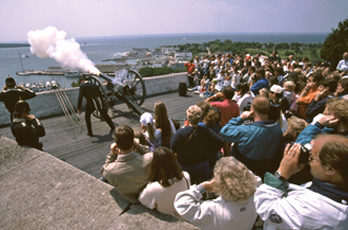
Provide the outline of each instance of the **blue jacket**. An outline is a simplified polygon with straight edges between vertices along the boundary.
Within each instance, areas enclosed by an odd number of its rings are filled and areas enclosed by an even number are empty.
[[[322,133],[333,134],[338,134],[336,130],[332,128],[328,128],[321,125],[321,124],[317,122],[313,125],[311,124],[309,125],[300,133],[295,142],[303,145],[308,143],[313,139],[315,135]]]
[[[274,158],[282,141],[282,132],[281,128],[279,124],[273,121],[266,121],[252,122],[248,124],[243,124],[244,120],[240,117],[236,117],[238,118],[233,118],[221,129],[220,133],[223,138],[232,143],[234,143],[235,148],[237,148],[241,154],[248,158],[253,160],[270,159]]]
[[[255,94],[253,95],[257,95],[259,94],[259,90],[263,88],[267,88],[268,90],[269,86],[269,83],[267,79],[266,78],[262,78],[258,80],[250,89],[250,91],[251,91]]]

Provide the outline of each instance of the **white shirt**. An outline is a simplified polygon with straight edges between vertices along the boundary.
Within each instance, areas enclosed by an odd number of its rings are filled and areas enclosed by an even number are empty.
[[[315,229],[336,230],[343,230],[348,228],[348,209],[347,205],[335,201],[320,194],[305,188],[311,186],[311,181],[303,186],[301,186],[290,184],[288,190],[289,192],[287,197],[283,197],[283,192],[276,188],[270,186],[266,184],[262,184],[257,190],[254,196],[254,201],[257,212],[264,222],[264,230],[289,229],[305,229],[311,230]]]
[[[348,60],[342,59],[338,64],[336,69],[339,70],[343,71],[347,71],[348,69]]]
[[[247,201],[237,202],[224,200],[223,198],[219,197],[213,200],[205,201],[201,201],[202,196],[198,190],[196,185],[192,185],[189,190],[177,194],[174,202],[174,206],[179,215],[193,225],[199,228],[204,229],[235,230],[251,230],[256,219],[257,215],[253,201],[253,195]]]
[[[187,190],[190,185],[190,176],[187,172],[183,172],[185,177],[181,180],[176,182],[172,185],[168,187],[164,188],[159,182],[149,182],[142,192],[140,192],[139,197],[139,201],[146,207],[152,209],[156,208],[159,212],[172,215],[178,218],[180,218],[175,209],[173,204],[175,197],[179,192]]]

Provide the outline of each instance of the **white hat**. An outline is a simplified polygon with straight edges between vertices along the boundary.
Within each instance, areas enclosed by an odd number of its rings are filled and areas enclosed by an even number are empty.
[[[273,85],[270,89],[271,92],[276,92],[274,93],[280,94],[286,89],[281,87],[282,86],[277,85]]]
[[[142,114],[140,120],[140,121],[143,126],[147,126],[148,123],[153,124],[153,117],[150,113],[146,112]]]

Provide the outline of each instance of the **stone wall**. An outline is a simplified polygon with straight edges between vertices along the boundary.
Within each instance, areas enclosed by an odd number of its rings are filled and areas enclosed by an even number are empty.
[[[46,92],[39,92],[36,97],[27,101],[30,106],[32,114],[39,118],[61,115],[64,114],[62,109],[57,98],[56,93],[52,91]],[[169,92],[178,91],[178,87],[180,82],[187,82],[187,78],[186,73],[176,73],[178,74],[173,74],[150,77],[144,78],[147,96],[150,96]],[[77,110],[77,104],[79,88],[71,88],[67,89],[64,89],[64,91],[70,100],[73,107]],[[5,107],[4,103],[0,103],[0,125],[5,125],[10,124],[10,117],[9,113]],[[85,99],[84,102],[85,105]]]

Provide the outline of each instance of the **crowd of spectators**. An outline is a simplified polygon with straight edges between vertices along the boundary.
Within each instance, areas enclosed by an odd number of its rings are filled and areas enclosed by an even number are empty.
[[[275,50],[269,57],[253,56],[246,53],[242,55],[220,54],[196,58],[187,64],[189,70],[188,77],[191,88],[205,99],[195,105],[191,105],[186,111],[186,121],[178,127],[170,120],[164,103],[159,102],[154,105],[154,115],[147,112],[140,117],[141,133],[135,133],[131,127],[123,125],[117,127],[113,135],[115,142],[111,144],[110,151],[101,170],[103,180],[113,185],[123,198],[132,204],[139,202],[145,206],[176,217],[203,229],[252,229],[256,227],[267,229],[347,229],[348,223],[348,93],[347,59],[348,53],[344,53],[343,58],[335,71],[331,71],[327,63],[312,64],[306,56],[298,63],[292,55],[282,61]]]
[[[348,165],[348,77],[341,61],[336,71],[331,72],[326,63],[312,65],[306,57],[298,64],[292,55],[282,61],[275,50],[270,57],[252,56],[247,54],[241,55],[219,54],[194,59],[187,64],[189,70],[188,77],[191,89],[205,99],[187,109],[185,123],[169,133],[171,124],[163,126],[157,125],[159,119],[171,122],[166,111],[160,115],[156,114],[156,106],[162,102],[156,103],[154,119],[150,113],[143,114],[141,121],[144,136],[148,142],[156,142],[156,132],[163,133],[164,126],[169,131],[164,142],[152,152],[144,155],[133,152],[144,149],[138,145],[137,138],[129,137],[129,143],[134,142],[134,147],[127,150],[128,154],[135,154],[140,163],[132,167],[132,171],[139,171],[143,180],[141,191],[129,181],[128,186],[134,193],[139,195],[138,200],[132,199],[118,187],[128,174],[118,175],[117,181],[104,170],[115,171],[110,169],[110,154],[123,156],[124,149],[117,150],[119,127],[115,130],[115,140],[102,171],[103,175],[113,184],[123,197],[131,202],[140,202],[147,207],[177,217],[203,229],[249,229],[257,227],[267,229],[345,229],[348,224],[348,175],[346,169]],[[152,161],[150,170],[145,170],[148,166],[147,160]],[[120,157],[113,157],[117,163]]]

